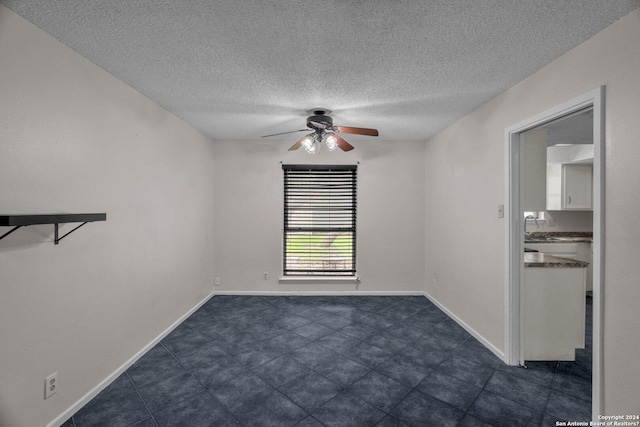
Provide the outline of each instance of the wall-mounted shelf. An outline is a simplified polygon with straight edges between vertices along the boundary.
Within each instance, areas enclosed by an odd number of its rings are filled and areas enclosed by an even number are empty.
[[[54,224],[55,229],[54,243],[57,245],[62,239],[81,227],[90,222],[101,221],[106,221],[106,213],[83,213],[79,214],[31,214],[9,215],[0,215],[0,226],[11,226],[15,227],[0,237],[0,241],[21,227],[26,226],[40,224]],[[76,223],[78,222],[82,223],[59,238],[59,224],[64,223]]]

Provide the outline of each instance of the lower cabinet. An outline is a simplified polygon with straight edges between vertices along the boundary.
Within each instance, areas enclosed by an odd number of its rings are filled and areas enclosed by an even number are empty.
[[[575,360],[575,349],[585,347],[585,292],[586,268],[560,268],[528,267],[524,269],[523,304],[524,314],[523,318],[524,324],[524,359],[530,361],[571,361]]]
[[[560,257],[578,260],[589,263],[586,273],[586,292],[591,292],[593,287],[592,285],[593,281],[592,256],[592,243],[586,242],[561,242],[559,243],[525,243],[526,248],[534,249],[540,252]]]

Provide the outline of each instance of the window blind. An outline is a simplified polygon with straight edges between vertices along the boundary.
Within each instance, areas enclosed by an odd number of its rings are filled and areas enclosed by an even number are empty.
[[[284,217],[283,272],[284,276],[299,275],[354,276],[356,272],[356,195],[357,165],[283,165],[284,175]]]

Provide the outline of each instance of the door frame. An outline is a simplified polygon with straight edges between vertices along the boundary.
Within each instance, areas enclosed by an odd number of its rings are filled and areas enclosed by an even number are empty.
[[[522,210],[522,183],[520,178],[523,160],[520,150],[520,134],[551,121],[589,107],[593,107],[593,134],[594,152],[593,175],[593,340],[592,412],[595,417],[602,411],[602,333],[604,286],[604,239],[605,174],[605,86],[601,86],[569,101],[521,121],[505,129],[504,133],[505,147],[505,316],[505,362],[511,365],[520,365],[523,360],[523,325],[521,321],[522,307],[521,288],[523,280],[524,262],[524,237],[523,232],[524,222],[520,214]]]

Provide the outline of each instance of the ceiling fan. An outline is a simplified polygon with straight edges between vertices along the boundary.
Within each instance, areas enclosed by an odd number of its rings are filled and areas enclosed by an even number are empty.
[[[302,146],[308,152],[314,154],[320,151],[321,144],[323,141],[331,152],[338,147],[344,151],[349,151],[355,148],[341,137],[338,133],[356,134],[370,136],[378,136],[378,131],[375,129],[340,126],[333,126],[333,119],[329,116],[330,112],[326,110],[319,109],[313,111],[313,115],[307,118],[307,129],[303,129],[261,136],[262,138],[298,132],[302,132],[313,131],[302,138],[289,148],[289,152],[295,150]]]

